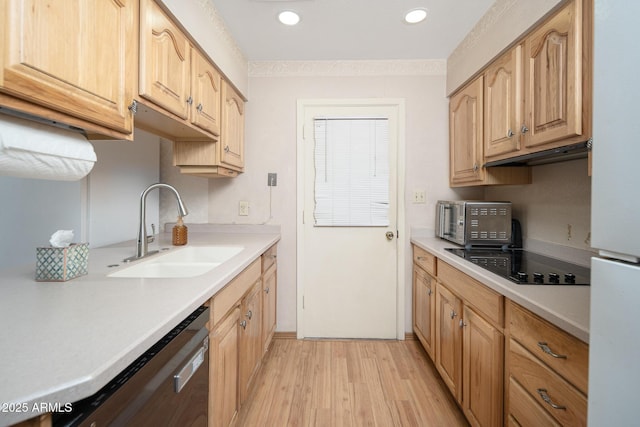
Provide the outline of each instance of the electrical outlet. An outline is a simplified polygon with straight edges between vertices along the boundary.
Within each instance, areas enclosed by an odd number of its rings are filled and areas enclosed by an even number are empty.
[[[424,190],[415,190],[413,194],[413,203],[416,204],[422,204],[426,203],[426,195]]]
[[[241,216],[248,216],[249,214],[249,202],[247,201],[240,201],[239,204],[239,208],[238,215]]]
[[[268,173],[268,186],[277,186],[277,173]]]

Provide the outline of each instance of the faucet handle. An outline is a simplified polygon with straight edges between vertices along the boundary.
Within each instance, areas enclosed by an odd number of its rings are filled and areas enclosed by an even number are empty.
[[[152,231],[152,235],[148,236],[147,237],[147,243],[149,243],[154,242],[155,238],[154,235],[155,237],[156,232],[155,228],[155,224],[152,223],[151,226]]]

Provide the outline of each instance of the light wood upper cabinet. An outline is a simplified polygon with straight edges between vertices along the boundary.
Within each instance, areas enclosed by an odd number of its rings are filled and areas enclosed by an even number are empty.
[[[523,101],[522,46],[518,45],[506,53],[488,67],[484,74],[485,105],[484,110],[485,114],[484,155],[488,157],[520,150],[521,140],[520,126],[523,118]]]
[[[87,129],[87,133],[96,132],[104,136],[131,138],[133,118],[128,108],[133,99],[136,74],[136,49],[131,49],[136,43],[135,26],[136,2],[128,0],[104,0],[87,2],[31,0],[26,1],[6,0],[0,5],[1,51],[0,60],[0,104],[25,112]]]
[[[511,184],[527,184],[531,182],[530,168],[521,167],[484,168],[484,77],[481,75],[450,97],[450,112],[449,116],[450,132],[450,186],[454,187],[459,186]]]
[[[484,178],[483,153],[483,77],[480,76],[451,97],[449,118],[450,130],[450,181],[452,185],[463,183],[482,182]]]
[[[221,150],[221,163],[232,168],[242,169],[244,165],[244,102],[240,95],[225,81],[222,82],[222,125],[221,142],[220,146]]]
[[[234,177],[244,170],[244,101],[229,83],[222,79],[221,83],[220,100],[221,119],[220,126],[220,136],[217,141],[190,139],[179,139],[174,145],[174,164],[180,167],[180,171],[185,174],[210,178],[225,177]]]
[[[191,45],[188,38],[160,7],[154,0],[141,0],[140,5],[140,64],[139,87],[140,96],[149,100],[182,119],[188,119],[191,106],[188,102],[191,98],[190,88],[191,68]]]
[[[192,111],[191,120],[193,124],[215,135],[220,135],[221,105],[221,77],[218,71],[203,55],[198,49],[192,49],[192,54],[191,58],[192,62],[191,70],[192,74],[191,80],[192,84],[193,104],[195,107]]]
[[[586,141],[591,136],[591,93],[592,75],[591,71],[592,45],[592,6],[590,0],[572,0],[537,27],[518,44],[490,64],[484,71],[485,83],[485,161],[500,160],[551,149],[573,143]]]
[[[582,0],[573,0],[526,38],[525,43],[526,74],[525,81],[525,124],[528,128],[524,146],[533,147],[564,140],[582,134],[582,73],[583,69],[582,64],[583,47],[582,42]]]

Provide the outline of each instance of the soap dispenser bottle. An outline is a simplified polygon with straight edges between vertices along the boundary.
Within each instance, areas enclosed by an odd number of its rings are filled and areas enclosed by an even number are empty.
[[[177,246],[186,244],[188,235],[187,234],[188,231],[186,226],[184,224],[183,220],[181,216],[179,216],[176,224],[173,228],[172,233],[172,243]]]

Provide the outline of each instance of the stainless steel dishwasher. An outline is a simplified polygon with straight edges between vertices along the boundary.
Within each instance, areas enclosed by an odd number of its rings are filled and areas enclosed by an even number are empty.
[[[209,316],[209,308],[203,306],[199,308],[94,395],[73,404],[73,412],[65,414],[53,414],[53,426],[89,426],[93,427],[110,426],[195,426],[208,426],[208,378],[209,374],[208,349],[208,331],[205,326]]]

